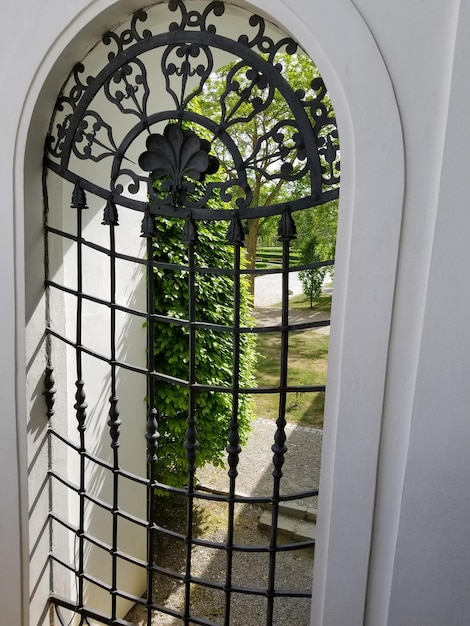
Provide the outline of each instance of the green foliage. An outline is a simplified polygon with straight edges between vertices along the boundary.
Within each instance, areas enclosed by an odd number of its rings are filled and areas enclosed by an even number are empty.
[[[334,259],[335,255],[337,223],[338,219],[338,200],[334,200],[324,204],[305,210],[297,212],[294,215],[297,231],[297,239],[295,243],[295,247],[300,250],[304,259],[309,259],[309,252],[312,248],[311,240],[313,239],[313,248],[322,261]],[[304,260],[305,263],[314,261],[312,260]]]
[[[266,99],[269,94],[260,82],[250,93],[250,98],[245,97],[244,90],[252,84],[246,73],[248,67],[241,64],[231,77],[233,85],[238,84],[236,90],[226,90],[228,74],[235,65],[231,64],[216,70],[205,83],[203,92],[189,101],[188,109],[217,123],[225,116],[223,125],[240,150],[242,158],[248,160],[255,151],[261,138],[266,136],[278,120],[290,118],[292,114],[283,97],[276,90],[270,106],[255,114],[253,103],[257,98]],[[159,450],[158,479],[172,485],[183,485],[187,474],[184,444],[189,398],[187,386],[175,383],[156,383],[156,405],[159,409]],[[196,465],[222,462],[232,410],[230,393],[198,391],[196,395],[196,411],[199,446]],[[258,154],[257,167],[246,172],[253,195],[252,206],[261,206],[285,202],[309,193],[310,180],[308,176],[289,182],[261,172],[275,172],[283,163],[277,142],[271,140]],[[232,384],[233,339],[230,333],[199,329],[196,333],[196,375],[198,383],[228,387]],[[198,321],[229,325],[233,323],[233,280],[227,275],[196,274],[196,316]],[[186,328],[175,323],[157,322],[155,330],[155,358],[157,371],[183,381],[189,379],[189,334]],[[157,267],[155,271],[155,312],[178,319],[188,319],[188,271]],[[337,207],[333,211],[320,207],[296,214],[299,245],[305,239],[313,243],[314,254],[326,259],[327,250],[334,251]],[[233,267],[233,249],[224,242],[226,225],[217,223],[198,224],[199,242],[195,248],[197,267]],[[175,219],[158,219],[157,234],[153,241],[155,261],[187,266],[187,247],[180,242],[182,223]],[[281,63],[283,75],[295,90],[302,90],[307,100],[312,91],[312,79],[319,76],[317,68],[309,58],[301,52],[290,56],[280,52],[275,61]],[[271,246],[277,236],[278,218],[251,218],[246,223],[247,265],[254,268],[258,236],[265,236]],[[254,337],[247,334],[241,334],[240,385],[250,385],[255,363]],[[222,166],[216,177],[225,180],[238,177],[232,159],[224,142],[208,134],[207,139],[211,141],[211,153],[216,155]],[[238,413],[241,440],[246,439],[251,413],[251,399],[242,393]],[[250,325],[249,289],[254,289],[248,278],[242,284],[241,325]],[[294,172],[300,171],[303,166],[293,149],[289,160]],[[294,124],[291,130],[284,128],[286,145],[294,146]],[[205,137],[204,126],[192,121],[193,129],[200,138]],[[324,105],[334,114],[327,94]],[[216,208],[223,208],[220,197],[214,200]],[[164,185],[163,181],[154,181],[158,196],[158,185]],[[225,114],[221,113],[221,96],[224,101]],[[318,260],[316,256],[304,261]]]
[[[184,446],[189,398],[188,388],[183,385],[156,381],[156,403],[159,413],[159,442],[157,476],[160,481],[175,486],[182,486],[187,478],[187,465]],[[197,468],[210,462],[219,466],[223,461],[232,410],[232,398],[230,393],[197,390],[195,408],[199,446],[196,462]],[[195,358],[197,383],[227,387],[232,385],[233,338],[231,333],[197,328]],[[233,324],[233,278],[229,276],[195,273],[196,321],[227,325]],[[181,380],[189,380],[189,329],[176,323],[155,322],[154,351],[156,371]],[[158,267],[154,269],[155,313],[178,319],[189,319],[188,271]],[[224,241],[227,223],[211,222],[198,225],[199,240],[195,247],[195,265],[201,267],[233,267],[234,250]],[[181,243],[182,219],[157,218],[156,223],[157,233],[153,240],[154,260],[163,263],[188,265],[188,247]],[[251,384],[255,362],[254,335],[241,334],[240,385],[245,386]],[[246,440],[252,415],[252,399],[243,393],[239,399],[238,417],[241,442]],[[250,303],[248,298],[246,282],[242,278],[240,316],[242,325],[250,325]]]
[[[277,245],[277,246],[258,247],[257,251],[256,266],[257,269],[270,268],[278,268],[282,266],[283,256],[283,250],[281,246]],[[297,265],[300,263],[301,259],[298,250],[290,250],[289,255],[289,262],[290,266]]]
[[[314,299],[320,296],[326,269],[325,267],[320,267],[301,270],[299,273],[299,277],[302,284],[303,291],[310,301],[310,306],[312,309]],[[322,260],[320,255],[317,251],[317,241],[315,235],[311,236],[303,240],[300,249],[302,264],[318,263]]]
[[[314,269],[307,269],[299,272],[299,277],[302,284],[303,291],[310,301],[310,308],[313,308],[313,303],[314,299],[320,296],[325,272],[325,268],[318,268]]]
[[[217,124],[222,124],[236,144],[243,158],[249,160],[259,141],[269,133],[275,124],[283,120],[293,120],[293,114],[289,104],[277,89],[271,94],[269,84],[263,81],[253,84],[253,75],[248,64],[233,61],[212,72],[204,84],[203,91],[189,102],[188,108],[196,113],[207,117]],[[267,177],[261,173],[269,170],[272,175],[287,161],[291,164],[293,173],[300,171],[306,163],[299,160],[295,149],[288,157],[279,150],[279,145],[271,139],[257,155],[256,168],[249,168],[246,172],[253,194],[252,205],[261,206],[286,201],[292,197],[300,197],[309,191],[310,180],[308,176],[288,182],[275,176]],[[280,50],[273,61],[278,64],[283,77],[293,90],[299,92],[305,100],[314,98],[315,92],[311,82],[320,77],[318,69],[312,60],[300,50],[291,55]],[[212,149],[220,162],[222,169],[228,177],[237,175],[236,169],[227,146],[220,139],[212,142]],[[294,137],[298,130],[296,124],[286,125],[282,129],[284,145],[292,148],[295,143]],[[327,93],[322,102],[333,119],[334,113],[330,97]],[[269,101],[269,105],[259,111],[254,108],[255,101]],[[306,113],[314,126],[315,122],[308,107]],[[262,230],[262,221],[257,227]]]
[[[295,217],[297,230],[297,239],[294,247],[299,251],[302,264],[318,263],[324,261],[334,259],[335,254],[338,211],[338,201],[336,200],[296,213]],[[323,282],[326,271],[325,267],[301,270],[298,274],[302,284],[304,294],[310,299],[310,307],[314,306],[312,301],[320,296]],[[329,274],[333,277],[334,271],[333,266],[328,267]]]
[[[214,71],[204,85],[203,92],[191,100],[188,106],[195,113],[206,116],[217,123],[228,123],[227,131],[239,149],[243,159],[249,159],[260,141],[279,120],[292,119],[292,111],[280,92],[276,89],[270,105],[260,111],[254,111],[253,102],[259,99],[263,101],[268,99],[269,87],[262,82],[253,87],[251,78],[247,74],[248,65],[242,63],[238,66],[233,62]],[[264,176],[262,172],[275,173],[286,160],[281,155],[278,144],[271,139],[257,155],[257,167],[248,169],[246,173],[253,195],[252,206],[265,206],[301,197],[310,193],[310,177],[306,175],[295,181],[288,182],[275,176]],[[293,89],[304,94],[305,99],[312,99],[314,92],[312,81],[320,76],[318,69],[311,59],[299,49],[294,55],[280,50],[273,61],[281,70],[283,76]],[[251,269],[255,267],[257,245],[260,237],[263,245],[276,245],[279,217],[263,217],[247,220],[247,237],[246,241],[248,265]],[[229,151],[223,142],[217,139],[212,142],[212,150],[219,160],[225,178],[237,177],[237,173]],[[296,126],[282,128],[285,145],[293,146]],[[297,153],[293,150],[288,159],[294,173],[300,171],[305,164],[297,158]],[[330,97],[327,93],[322,100],[330,116],[335,117]],[[235,89],[227,90],[227,76],[233,85],[237,85]],[[221,97],[224,105],[225,121],[222,120]],[[307,107],[306,112],[314,125],[311,112]],[[251,97],[245,97],[249,91]]]

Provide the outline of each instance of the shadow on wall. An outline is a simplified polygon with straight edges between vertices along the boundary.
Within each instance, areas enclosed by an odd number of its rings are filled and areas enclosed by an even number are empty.
[[[116,392],[119,414],[118,465],[120,472],[141,478],[141,483],[112,473],[113,455],[109,421],[111,386],[111,314],[109,305],[84,299],[83,304],[81,343],[84,348],[80,358],[86,398],[85,442],[86,458],[82,469],[78,451],[80,444],[76,406],[77,354],[75,348],[53,337],[51,347],[56,389],[54,413],[48,422],[43,394],[45,360],[39,356],[44,353],[45,343],[43,334],[30,359],[28,370],[28,396],[30,400],[30,419],[28,424],[31,485],[30,503],[31,613],[36,616],[42,613],[49,591],[76,601],[77,583],[71,570],[80,568],[80,549],[84,554],[83,570],[92,578],[113,586],[112,557],[110,553],[118,545],[120,554],[146,562],[146,487],[142,484],[146,478],[146,375],[116,365]],[[116,304],[143,314],[115,313],[115,361],[146,371],[146,332],[144,325],[146,306],[145,264],[116,261]],[[83,256],[84,278],[83,293],[105,301],[110,298],[110,256],[83,247]],[[77,298],[54,288],[51,294],[51,317],[53,329],[75,344],[77,336],[76,321]],[[68,239],[58,244],[57,237],[52,241],[51,277],[57,282],[73,289],[77,283],[76,249]],[[123,214],[116,238],[118,252],[144,259],[145,243],[140,237],[140,217],[130,211]],[[139,596],[145,588],[145,569],[118,557],[114,584],[129,594]],[[91,609],[111,614],[111,595],[97,584],[89,581],[84,583],[84,600]],[[102,207],[86,211],[84,238],[91,243],[108,236],[109,228],[101,225]],[[80,500],[76,492],[81,484],[81,468],[87,496],[84,507],[84,530],[87,537],[81,542],[74,530],[80,527]],[[65,231],[73,232],[76,212],[70,211],[63,219]],[[131,605],[118,598],[117,614],[124,615]],[[50,547],[61,563],[53,560],[51,575],[48,567]],[[65,522],[49,521],[49,506],[54,516]],[[48,479],[49,465],[57,478]],[[142,520],[141,525],[124,518],[126,513],[130,519]],[[102,355],[102,359],[88,354],[86,350]],[[118,509],[123,515],[113,516],[112,509]],[[55,433],[48,437],[49,427]]]

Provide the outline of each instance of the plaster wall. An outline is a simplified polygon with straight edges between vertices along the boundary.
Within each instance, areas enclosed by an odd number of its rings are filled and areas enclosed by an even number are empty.
[[[470,456],[468,375],[470,371],[468,352],[464,346],[469,346],[469,293],[465,286],[468,280],[469,250],[466,240],[470,227],[464,183],[468,153],[470,127],[465,112],[469,95],[469,86],[466,78],[469,53],[468,35],[470,12],[467,3],[456,3],[442,8],[442,19],[434,25],[442,40],[440,70],[433,74],[428,68],[428,93],[435,102],[437,91],[448,96],[427,122],[427,135],[440,143],[431,152],[430,160],[436,174],[431,178],[432,201],[428,201],[427,211],[435,215],[434,230],[428,244],[430,263],[422,303],[422,326],[410,423],[409,443],[405,468],[390,601],[388,624],[414,623],[435,626],[442,624],[462,625],[467,623],[470,610],[468,571],[470,561],[468,520],[470,513],[468,478],[468,460]],[[416,241],[407,249],[411,259]],[[430,101],[423,98],[422,107]]]
[[[468,463],[468,296],[462,288],[468,283],[470,267],[465,236],[470,228],[470,213],[465,210],[465,168],[469,129],[465,108],[469,86],[465,79],[470,11],[458,2],[427,1],[342,0],[332,3],[302,0],[258,0],[249,6],[268,13],[293,34],[319,65],[332,94],[339,119],[344,168],[327,414],[316,568],[313,619],[314,626],[402,626],[457,626],[468,622],[469,554],[461,547],[469,545],[467,469]],[[3,574],[0,589],[1,622],[28,625],[28,528],[24,314],[27,322],[38,299],[29,291],[25,308],[24,259],[40,242],[24,240],[24,220],[42,208],[37,177],[41,167],[43,137],[58,89],[72,66],[104,29],[141,4],[133,1],[115,4],[109,13],[110,1],[52,0],[45,2],[4,0],[2,7],[4,29],[0,83],[8,97],[2,99],[0,163],[3,209],[0,213],[1,321],[0,396],[3,402],[0,429],[0,562],[8,564],[8,577]],[[402,221],[402,183],[401,129],[404,143],[406,180]],[[397,240],[400,232],[398,271],[395,276]],[[30,195],[25,207],[25,179]],[[89,22],[85,37],[77,36]]]
[[[469,223],[459,209],[462,195],[462,176],[458,165],[467,161],[462,103],[469,94],[463,65],[469,56],[465,46],[469,24],[468,13],[460,2],[426,3],[426,17],[421,2],[397,4],[362,2],[357,3],[380,47],[394,86],[404,133],[406,183],[405,197],[379,461],[376,506],[368,588],[366,622],[372,626],[409,624],[428,625],[467,623],[468,617],[468,553],[464,547],[469,542],[464,520],[468,517],[468,501],[465,495],[464,459],[468,457],[468,438],[465,426],[468,403],[466,387],[459,375],[469,371],[467,357],[458,347],[466,344],[465,292],[460,286],[469,260],[457,259],[455,253],[467,249],[455,244],[459,233],[467,232]],[[454,263],[461,276],[455,281]],[[445,323],[448,312],[453,321]]]
[[[146,476],[145,422],[137,418],[145,414],[146,380],[130,371],[118,371],[116,378],[116,394],[119,399],[120,429],[119,463],[122,469],[137,476]],[[113,464],[108,421],[111,391],[108,364],[84,354],[81,365],[87,404],[86,433],[86,451],[106,463]],[[51,420],[54,430],[78,446],[80,441],[74,407],[76,388],[76,352],[53,338],[51,351],[57,387],[55,413]],[[141,317],[115,315],[115,347],[117,358],[138,367],[145,367],[146,353],[146,336]],[[89,301],[84,301],[81,322],[82,345],[110,358],[111,350],[109,309]],[[70,208],[72,186],[49,172],[47,179],[49,215],[48,224],[69,233],[75,233],[77,211]],[[117,282],[115,298],[117,304],[139,310],[146,310],[145,274],[140,267],[122,261],[116,263]],[[49,239],[50,279],[73,290],[77,284],[77,250],[70,242],[51,235]],[[110,258],[92,249],[83,248],[83,292],[97,298],[110,299]],[[76,299],[57,290],[51,289],[51,327],[74,343],[76,339]],[[119,252],[140,258],[144,253],[144,241],[139,237],[141,221],[129,212],[122,212],[116,236],[116,247]],[[49,448],[52,466],[60,476],[75,485],[80,485],[80,464],[78,456],[54,437]],[[86,241],[105,247],[109,245],[109,230],[101,225],[104,206],[102,201],[90,195],[87,200],[89,208],[84,214],[83,236]],[[79,527],[79,501],[58,481],[54,479],[44,498],[51,498],[53,512],[74,526]],[[90,460],[85,467],[85,484],[90,495],[112,507],[113,503],[113,482],[111,473]],[[119,482],[119,507],[137,518],[146,519],[146,491],[142,486],[122,478]],[[85,526],[98,540],[112,546],[112,526],[109,512],[89,501],[85,511]],[[123,552],[143,560],[146,553],[146,537],[143,528],[130,530],[131,524],[121,519],[118,528],[120,546]],[[104,550],[85,544],[85,567],[101,580],[111,583],[110,559]],[[60,524],[54,523],[52,527],[53,552],[68,562],[76,564],[76,539],[72,533],[64,531]],[[123,589],[138,597],[145,589],[145,571],[120,562],[119,575]],[[52,569],[52,585],[56,594],[75,599],[76,583],[64,567],[55,564]],[[86,605],[110,613],[110,596],[95,585],[86,583],[84,590]],[[36,588],[35,599],[41,606],[50,583],[42,568],[31,567],[31,583]],[[35,512],[30,518],[30,541],[44,543],[48,541],[49,531],[41,533],[40,516]],[[37,380],[37,387],[41,387],[43,358],[36,358],[28,372],[28,382]],[[35,424],[46,426],[42,401],[31,407]],[[31,339],[31,327],[40,329],[41,321],[36,309],[27,331],[27,348]],[[37,475],[41,475],[41,454],[30,461],[30,469]],[[118,599],[118,611],[123,616],[133,604]],[[27,285],[43,282],[40,275],[33,281],[29,271]],[[30,500],[34,493],[34,481],[30,480]],[[45,554],[36,556],[39,567]],[[100,164],[94,164],[99,176]],[[40,527],[35,532],[31,522]],[[30,615],[36,615],[34,604]]]

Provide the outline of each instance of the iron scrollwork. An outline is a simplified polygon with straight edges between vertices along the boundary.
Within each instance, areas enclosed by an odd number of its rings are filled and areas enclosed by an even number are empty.
[[[163,74],[165,78],[167,92],[172,96],[177,111],[182,112],[192,99],[202,92],[204,84],[210,75],[213,69],[213,59],[212,54],[207,46],[201,46],[195,43],[187,44],[185,43],[167,47],[163,55],[162,64]],[[187,94],[188,81],[197,76],[198,78],[198,86],[192,90],[190,94]],[[172,79],[176,79],[180,86],[179,95],[177,88],[172,86]]]
[[[179,19],[170,21],[166,31],[156,32],[143,25],[149,20],[147,11],[138,11],[122,31],[105,33],[101,42],[107,52],[107,66],[93,75],[87,73],[84,64],[77,64],[58,100],[47,143],[46,160],[50,168],[102,197],[108,206],[102,223],[118,224],[115,207],[119,205],[144,212],[149,210],[140,192],[148,185],[146,173],[158,171],[155,153],[162,150],[160,160],[167,154],[165,181],[159,174],[160,186],[158,197],[149,186],[150,214],[172,215],[185,208],[191,209],[193,219],[232,219],[206,207],[209,198],[215,196],[239,211],[241,219],[264,214],[282,214],[286,204],[261,206],[254,190],[260,180],[273,181],[277,185],[302,184],[302,197],[288,198],[292,212],[307,206],[313,206],[338,196],[340,167],[337,125],[324,82],[316,73],[303,89],[292,89],[287,78],[287,63],[301,53],[293,40],[283,36],[276,41],[264,18],[250,16],[248,31],[232,41],[229,52],[233,60],[220,69],[219,50],[224,50],[227,38],[218,20],[226,13],[225,5],[219,1],[210,2],[203,10],[189,10],[182,0],[171,0],[167,6],[170,13],[179,13]],[[240,130],[262,118],[263,126],[256,129],[256,138],[247,142],[239,141]],[[100,169],[89,169],[87,181],[81,181],[74,159],[100,163]],[[217,177],[212,177],[203,188],[197,185],[201,171],[212,172],[215,157],[221,162]],[[154,68],[149,76],[149,56],[154,50],[160,61],[160,77],[157,81]],[[155,111],[155,103],[162,95],[174,104],[167,110]],[[179,141],[183,151],[179,156],[168,152],[168,145],[176,146]],[[218,97],[208,108],[204,106],[214,95],[214,80],[218,81]],[[102,174],[109,167],[109,187],[104,186]],[[187,175],[180,172],[188,158],[192,159]],[[147,135],[147,151],[142,145]]]
[[[217,17],[221,17],[225,11],[224,3],[219,0],[216,0],[210,3],[201,14],[195,10],[188,11],[182,0],[171,0],[168,6],[170,11],[175,12],[179,10],[181,13],[181,19],[180,23],[176,22],[172,22],[169,27],[170,32],[183,31],[192,28],[198,29],[202,32],[207,32],[212,34],[216,34],[216,27],[212,24],[208,24],[208,19],[211,14]]]
[[[113,138],[113,130],[112,126],[104,121],[99,114],[93,111],[87,111],[83,117],[80,124],[77,129],[73,149],[74,154],[81,160],[85,160],[89,159],[98,162],[107,157],[112,157],[116,154],[117,148],[116,144]]]
[[[136,115],[140,119],[144,119],[147,115],[147,104],[150,93],[147,76],[147,71],[144,63],[140,59],[135,59],[130,62],[121,66],[105,83],[105,93],[108,100],[116,105],[123,114],[131,114]]]

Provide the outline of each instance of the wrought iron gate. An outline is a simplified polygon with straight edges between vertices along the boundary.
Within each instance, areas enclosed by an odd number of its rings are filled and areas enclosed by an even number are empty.
[[[246,14],[218,1],[208,3],[174,0],[134,14],[128,23],[106,34],[82,64],[77,65],[63,87],[53,115],[45,153],[44,180],[45,199],[46,285],[48,295],[46,397],[50,425],[51,536],[60,531],[72,540],[71,555],[59,554],[51,541],[51,604],[60,623],[75,619],[81,624],[130,624],[120,613],[120,601],[129,601],[143,608],[148,626],[167,616],[182,624],[233,624],[232,599],[239,594],[257,596],[264,604],[262,623],[275,624],[276,603],[284,598],[309,598],[309,590],[291,588],[278,588],[275,564],[280,554],[312,547],[314,541],[279,542],[278,516],[282,503],[315,497],[317,489],[283,492],[283,466],[286,454],[286,402],[294,393],[324,393],[324,384],[290,385],[288,375],[289,333],[325,325],[329,322],[292,323],[289,314],[289,282],[293,272],[332,264],[331,260],[300,267],[289,262],[297,211],[321,205],[339,196],[339,144],[335,118],[321,76],[306,77],[304,90],[292,87],[287,74],[288,61],[301,53],[296,44],[258,16]],[[255,394],[278,394],[279,407],[272,440],[272,485],[270,494],[243,496],[237,488],[239,459],[244,445],[241,415]],[[226,399],[226,490],[206,490],[196,481],[204,421],[198,402],[203,395]],[[245,352],[260,333],[274,333],[281,339],[278,384],[268,387],[256,386],[250,377],[241,375]],[[246,312],[246,281],[263,274],[280,274],[282,307],[278,324],[256,325]],[[282,254],[278,267],[261,269],[243,251],[245,238],[255,233],[260,220],[277,218]],[[269,506],[272,513],[271,533],[265,545],[242,545],[236,542],[235,515],[241,505]],[[220,338],[229,341],[233,359],[224,379],[200,378],[198,349],[209,335],[215,352]],[[223,504],[227,518],[226,537],[221,541],[202,539],[195,530],[195,512],[199,503]],[[232,575],[233,555],[266,554],[267,579],[252,587],[239,585]],[[194,573],[191,553],[200,546],[226,555],[223,576],[216,580]],[[155,507],[163,492],[185,501],[186,517],[183,531],[165,526]],[[218,619],[194,613],[192,599],[196,588],[220,591],[223,597],[223,613]],[[162,459],[169,442],[187,459],[184,485],[163,480]],[[163,361],[155,346],[159,336],[170,328],[186,339],[186,353],[172,370],[168,348]],[[155,547],[157,536],[185,547],[182,569],[163,567]],[[183,389],[185,402],[177,416],[182,422],[176,432],[166,430],[167,411],[162,388]],[[71,376],[76,380],[74,394],[75,436],[67,419],[58,419],[55,401]],[[161,604],[155,593],[156,581],[167,578],[180,584],[185,598],[179,610]],[[209,316],[198,298],[202,289],[218,290],[224,284],[223,306],[229,309],[229,320]],[[126,356],[126,320],[132,318],[147,338],[142,346],[143,365]],[[121,302],[122,277],[131,275],[126,268],[133,268],[135,285],[145,284],[146,303]],[[124,461],[125,434],[135,430],[146,447],[126,452],[128,458],[147,456],[142,472],[129,470]],[[107,370],[105,387],[109,394],[109,409],[105,418],[86,391]],[[158,276],[172,274],[181,296],[170,291],[165,307],[157,305]],[[141,597],[127,590],[123,566],[144,574],[146,593]],[[182,233],[174,254],[159,255],[157,248],[175,227]],[[145,511],[129,510],[121,494],[124,485],[145,501]],[[259,185],[263,180],[284,191],[275,202],[260,198]],[[132,414],[123,412],[123,395],[131,396],[138,380],[146,382],[142,398],[132,399]],[[54,580],[66,573],[72,581],[73,594],[65,598],[56,593]],[[107,611],[86,600],[89,586],[110,597]],[[204,247],[231,250],[219,264],[199,254]],[[147,548],[137,556],[121,544],[135,533]],[[154,33],[148,26],[154,10],[171,18]],[[258,119],[264,120],[249,141],[242,141],[240,132]],[[96,444],[97,430],[106,421],[108,452]],[[58,513],[55,506],[62,496],[72,502],[68,519]],[[105,573],[89,567],[92,551],[98,551]],[[129,253],[128,243],[140,240],[146,245]],[[184,303],[184,315],[169,304],[172,299]],[[71,209],[60,207],[62,197],[72,197]],[[93,227],[97,210],[102,211],[101,227]],[[69,257],[67,271],[55,258]],[[102,516],[107,530],[102,532],[95,518]],[[130,216],[124,233],[118,220]],[[100,331],[92,320],[108,320]],[[68,469],[54,460],[62,454]],[[246,33],[232,34],[242,23]],[[210,358],[211,342],[203,345]],[[55,320],[62,305],[62,322]],[[214,97],[216,75],[219,95]],[[120,383],[125,374],[132,382]]]

